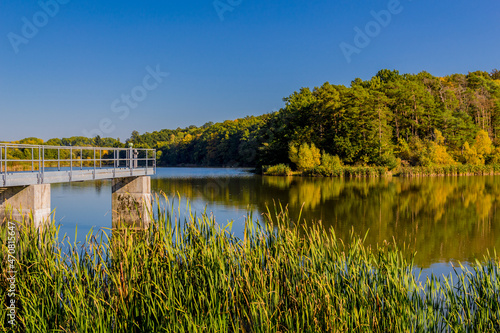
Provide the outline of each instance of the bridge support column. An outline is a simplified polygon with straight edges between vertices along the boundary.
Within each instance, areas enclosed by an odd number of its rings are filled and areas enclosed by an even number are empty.
[[[113,228],[119,227],[119,224],[130,227],[140,229],[148,228],[151,221],[150,212],[152,212],[151,197],[151,179],[147,176],[141,176],[139,177],[133,177],[113,179],[112,188],[112,212]]]
[[[50,184],[46,184],[42,185],[35,185],[14,187],[0,188],[0,223],[5,220],[10,221],[16,221],[21,222],[23,218],[28,219],[31,212],[33,216],[33,222],[36,228],[39,228],[49,221],[51,212],[51,189]],[[11,208],[11,212],[6,209],[9,207]],[[12,220],[10,214],[12,213]]]

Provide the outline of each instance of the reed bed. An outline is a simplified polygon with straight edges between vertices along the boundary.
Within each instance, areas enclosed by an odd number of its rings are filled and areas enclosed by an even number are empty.
[[[452,165],[421,166],[409,167],[400,167],[393,171],[389,171],[387,167],[367,166],[342,166],[329,169],[323,166],[319,166],[312,169],[301,172],[291,172],[288,166],[282,164],[264,168],[263,174],[276,176],[303,175],[301,176],[324,177],[353,178],[365,178],[388,177],[394,176],[407,177],[452,176],[473,176],[496,175],[500,175],[500,164],[482,165],[464,165],[460,164]]]
[[[397,175],[404,177],[438,176],[461,176],[500,175],[500,165],[496,164],[488,165],[468,165],[456,164],[458,165],[438,166],[433,166],[425,167],[421,166],[417,167],[403,167],[398,171]]]
[[[292,171],[288,165],[284,164],[279,164],[272,166],[264,166],[262,172],[264,175],[275,176],[288,176],[295,175],[300,176],[323,177],[355,178],[369,178],[391,176],[392,174],[386,167],[368,166],[338,166],[330,168],[320,165],[308,170],[300,171]]]
[[[311,176],[330,177],[353,178],[369,178],[391,176],[391,172],[385,167],[369,166],[342,166],[329,169],[323,166],[319,166],[305,172],[304,175]]]
[[[374,250],[363,244],[363,239],[354,235],[344,242],[336,237],[334,230],[325,231],[319,223],[306,227],[293,223],[286,210],[279,208],[266,214],[268,223],[261,224],[248,215],[243,239],[236,238],[230,231],[230,225],[223,228],[205,213],[199,216],[191,213],[184,221],[178,218],[180,211],[171,202],[167,208],[158,208],[155,221],[148,230],[140,231],[122,229],[88,235],[84,244],[72,244],[66,239],[59,240],[57,227],[51,225],[40,232],[26,225],[20,226],[16,245],[18,302],[20,306],[14,332],[477,332],[493,332],[500,330],[500,273],[497,255],[493,255],[457,274],[458,279],[429,277],[423,284],[415,272],[412,257],[392,244],[383,244]],[[0,291],[6,300],[6,232],[3,227],[1,237],[3,261]],[[11,330],[6,320],[6,310],[3,306],[0,311],[2,329]]]
[[[277,164],[279,165],[269,166],[263,166],[263,168],[262,172],[264,175],[277,176],[289,176],[293,175],[293,173],[291,169],[288,165],[284,164]]]

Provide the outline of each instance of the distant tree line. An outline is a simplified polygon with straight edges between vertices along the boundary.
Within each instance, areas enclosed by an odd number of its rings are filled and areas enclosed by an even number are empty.
[[[168,129],[141,134],[135,130],[125,144],[110,138],[91,138],[75,137],[67,139],[51,139],[44,144],[67,145],[127,146],[131,142],[137,147],[157,148],[159,165],[170,166],[187,165],[210,166],[257,166],[287,164],[297,169],[314,167],[324,162],[329,164],[386,166],[392,168],[402,165],[426,166],[463,163],[468,164],[500,163],[500,71],[494,70],[490,73],[479,71],[466,74],[455,74],[444,77],[436,77],[426,72],[415,74],[401,74],[396,70],[383,69],[368,81],[356,78],[349,87],[327,83],[313,89],[303,88],[284,99],[285,106],[278,111],[260,116],[252,116],[220,123],[208,123],[200,127],[190,126],[186,128]]]
[[[10,142],[17,144],[40,146],[62,146],[85,147],[125,147],[125,145],[118,140],[120,139],[106,138],[101,138],[98,136],[91,138],[78,136],[74,137],[61,139],[57,138],[50,139],[45,142],[41,139],[32,137],[23,139],[18,141]],[[59,158],[64,159],[69,159],[70,157],[74,159],[90,159],[94,158],[93,152],[90,150],[74,150],[71,157],[70,155],[70,151],[66,150],[58,151],[54,149],[46,149],[43,154],[45,159],[54,160]],[[8,149],[7,154],[7,158],[10,160],[39,159],[41,155],[40,149],[22,148],[17,148],[15,149]],[[97,152],[96,158],[112,158],[113,154],[105,150],[102,152]],[[19,163],[14,163],[17,165],[12,164],[8,167],[12,168],[19,167]]]
[[[10,142],[15,144],[36,145],[59,146],[67,146],[90,147],[125,147],[125,144],[120,142],[120,139],[108,138],[101,138],[99,135],[93,138],[89,138],[81,136],[76,136],[68,138],[55,138],[45,141],[45,142],[41,139],[33,137],[26,138],[18,141]]]

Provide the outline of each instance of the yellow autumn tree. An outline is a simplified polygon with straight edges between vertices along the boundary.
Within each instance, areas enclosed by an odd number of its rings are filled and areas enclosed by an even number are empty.
[[[494,152],[492,142],[487,132],[481,129],[477,134],[472,145],[467,142],[466,141],[463,147],[463,155],[465,160],[467,164],[476,165],[484,165],[487,157]]]
[[[475,138],[475,140],[473,146],[476,150],[476,151],[483,159],[492,152],[493,148],[492,142],[487,132],[483,130],[480,130],[477,134]]]
[[[434,130],[435,138],[434,142],[431,142],[429,149],[430,151],[430,159],[433,164],[444,165],[452,165],[457,163],[447,151],[445,144],[445,138],[439,130]]]
[[[290,145],[289,150],[289,160],[297,166],[298,170],[303,171],[310,170],[317,166],[321,164],[321,153],[319,149],[313,143],[309,146],[307,143],[303,143],[298,149],[295,144]]]
[[[484,161],[485,162],[477,152],[476,148],[474,146],[470,147],[469,143],[465,142],[463,146],[463,156],[467,164],[474,165],[484,165]]]
[[[434,141],[426,141],[425,147],[414,149],[418,152],[419,158],[419,164],[424,166],[439,165],[453,165],[457,163],[453,158],[447,151],[445,144],[445,138],[439,130],[434,130]]]
[[[193,139],[193,138],[191,134],[187,134],[182,140],[183,143],[188,143],[192,141]]]

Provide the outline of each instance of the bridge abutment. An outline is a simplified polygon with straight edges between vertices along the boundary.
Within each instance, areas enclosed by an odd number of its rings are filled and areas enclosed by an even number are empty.
[[[23,219],[28,220],[30,213],[33,215],[33,222],[36,228],[39,228],[49,221],[51,213],[51,189],[50,184],[46,184],[42,185],[18,186],[14,187],[0,188],[0,222],[5,220],[10,221],[16,221],[21,222]]]
[[[149,176],[140,176],[138,177],[117,178],[112,180],[112,214],[113,228],[117,228],[121,225],[134,228],[141,229],[148,228],[151,222],[151,218],[150,213],[152,212],[151,197],[151,180]]]

